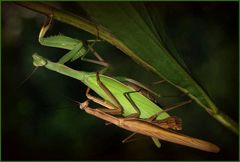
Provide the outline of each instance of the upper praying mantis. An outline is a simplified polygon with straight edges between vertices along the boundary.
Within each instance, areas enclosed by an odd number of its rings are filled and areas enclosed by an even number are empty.
[[[77,71],[62,65],[69,60],[74,60],[80,57],[83,58],[89,49],[92,50],[91,46],[87,42],[88,50],[84,46],[84,42],[64,36],[63,35],[44,38],[44,36],[50,25],[50,21],[42,27],[39,36],[39,42],[43,45],[71,50],[59,60],[59,63],[54,63],[36,54],[33,55],[35,67],[44,66],[49,69],[60,73],[77,79],[81,81],[91,89],[97,93],[102,99],[93,96],[89,94],[89,89],[86,94],[88,99],[104,106],[104,108],[95,110],[89,110],[88,103],[85,107],[81,103],[81,108],[88,112],[95,112],[91,114],[94,115],[105,120],[106,117],[114,118],[111,120],[106,120],[123,128],[127,129],[125,126],[114,123],[114,120],[125,120],[132,122],[143,123],[143,125],[150,125],[149,130],[151,133],[152,129],[160,129],[163,135],[158,136],[153,133],[148,134],[144,134],[143,130],[137,131],[131,128],[128,129],[133,132],[139,133],[153,137],[195,148],[211,152],[218,152],[219,148],[215,145],[205,141],[181,135],[161,129],[159,128],[168,128],[179,129],[177,122],[177,120],[173,120],[173,122],[168,124],[163,119],[171,118],[169,114],[145,96],[131,87],[122,83],[115,79],[101,74],[91,72]],[[104,66],[108,65],[101,58],[96,55],[99,61],[85,59],[86,61],[95,62]],[[172,109],[191,102],[190,100],[176,105],[168,109]],[[122,115],[128,118],[117,118],[110,115]],[[162,137],[163,136],[171,136],[167,139]],[[168,135],[164,135],[163,131],[166,131]],[[131,127],[131,123],[127,126]]]

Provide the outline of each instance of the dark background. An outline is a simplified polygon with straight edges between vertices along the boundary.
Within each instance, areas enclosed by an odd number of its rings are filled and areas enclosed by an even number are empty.
[[[182,133],[214,142],[221,147],[221,152],[217,154],[208,153],[162,141],[162,148],[156,148],[150,138],[139,136],[139,140],[124,145],[120,142],[131,133],[114,126],[105,126],[104,122],[79,110],[77,105],[70,100],[84,101],[86,87],[78,81],[44,69],[39,68],[26,82],[22,83],[29,75],[33,69],[31,54],[37,52],[49,59],[55,61],[68,51],[42,46],[37,42],[38,34],[45,17],[9,2],[3,2],[2,7],[2,160],[9,160],[238,160],[238,136],[228,130],[210,116],[196,104],[175,110],[171,114],[179,116],[183,119],[184,127]],[[194,74],[195,78],[207,89],[209,94],[220,108],[238,122],[238,14],[238,3],[196,3],[156,3],[151,5],[155,6],[160,5],[167,9],[165,23],[167,27],[167,33],[172,42]],[[120,51],[105,42],[100,42],[93,47],[112,65],[109,75],[130,77],[147,84],[151,87],[151,82],[158,80],[157,76],[141,67]],[[83,40],[95,39],[95,37],[85,32],[54,20],[54,25],[47,35],[56,35],[60,33]],[[87,71],[97,71],[99,67],[86,62],[76,61],[68,66]],[[66,3],[62,5],[57,3],[58,7],[70,8],[76,13],[85,13],[80,10],[76,10],[74,3]],[[168,102],[175,99],[164,99]],[[163,94],[172,94],[170,91]]]

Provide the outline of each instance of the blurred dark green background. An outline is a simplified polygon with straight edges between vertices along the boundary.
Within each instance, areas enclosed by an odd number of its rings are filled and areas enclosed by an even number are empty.
[[[68,51],[41,46],[38,42],[38,34],[45,17],[9,2],[2,2],[2,113],[2,160],[9,160],[238,160],[238,136],[229,131],[210,116],[200,107],[194,103],[171,112],[171,114],[182,117],[184,126],[182,133],[210,141],[221,147],[221,152],[217,154],[208,153],[162,141],[162,149],[156,148],[150,138],[139,136],[139,140],[126,144],[120,142],[131,133],[114,126],[105,126],[104,122],[79,110],[77,105],[70,100],[84,101],[86,87],[78,81],[41,68],[36,71],[25,83],[21,84],[33,70],[31,54],[37,52],[49,59],[55,61]],[[219,107],[236,121],[238,121],[238,8],[238,2],[204,3],[166,3],[146,3],[147,7],[159,8],[165,19],[161,20],[171,41],[171,45],[175,46],[182,58],[191,70],[192,75],[209,94]],[[120,51],[104,41],[93,46],[112,66],[109,75],[118,76],[126,76],[147,84],[156,91],[166,95],[179,95],[174,88],[166,84],[153,86],[149,83],[160,79],[152,73],[147,71]],[[62,34],[83,40],[95,39],[95,37],[85,32],[67,25],[55,21],[48,35]],[[74,68],[89,71],[99,70],[99,66],[77,61],[67,65]],[[86,16],[84,11],[74,3],[55,4],[54,5],[70,10],[77,14]],[[179,98],[163,98],[166,105],[176,102]]]

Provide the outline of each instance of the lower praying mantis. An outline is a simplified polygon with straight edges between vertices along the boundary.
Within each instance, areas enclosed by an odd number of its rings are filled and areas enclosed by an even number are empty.
[[[144,135],[153,137],[167,141],[194,148],[205,151],[212,152],[216,153],[220,151],[219,147],[209,142],[195,138],[172,132],[145,121],[138,118],[127,118],[115,117],[106,113],[100,109],[93,109],[87,106],[89,105],[88,100],[80,104],[80,109],[85,110],[87,113],[102,119],[124,129]]]
[[[105,120],[118,126],[136,133],[138,133],[152,137],[179,144],[202,150],[210,152],[219,152],[219,147],[209,142],[190,137],[173,132],[167,130],[162,128],[158,124],[146,119],[153,117],[152,120],[158,120],[165,119],[170,116],[159,107],[146,97],[139,93],[135,93],[131,94],[131,100],[134,101],[134,107],[127,99],[123,94],[134,90],[114,79],[104,75],[99,75],[95,73],[80,71],[73,70],[62,64],[52,62],[34,53],[33,57],[34,61],[33,63],[36,67],[43,66],[49,69],[68,76],[72,77],[81,81],[101,96],[104,100],[91,96],[87,91],[87,98],[91,100],[104,106],[104,108],[100,109],[93,109],[89,108],[87,102],[79,106],[83,109],[88,113]],[[121,114],[121,112],[123,116],[128,116],[132,114],[136,114],[136,110],[141,113],[128,118],[123,118],[115,117],[109,114]],[[136,109],[137,106],[139,110]]]

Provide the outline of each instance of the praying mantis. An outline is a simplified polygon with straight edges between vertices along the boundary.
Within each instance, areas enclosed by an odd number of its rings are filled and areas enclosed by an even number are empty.
[[[97,103],[105,107],[100,109],[92,109],[87,106],[89,105],[80,104],[81,109],[85,110],[86,112],[103,119],[107,118],[111,118],[114,120],[105,120],[130,131],[146,135],[152,137],[157,138],[176,143],[206,151],[213,152],[218,152],[219,148],[215,145],[205,141],[181,135],[167,131],[163,129],[164,127],[178,129],[173,120],[173,125],[161,125],[165,122],[159,122],[162,120],[171,117],[167,112],[163,110],[149,99],[140,93],[137,92],[132,88],[112,78],[105,75],[100,74],[91,72],[77,71],[69,68],[62,64],[70,60],[75,60],[79,58],[79,57],[83,58],[87,51],[84,47],[84,42],[61,35],[52,37],[44,38],[44,36],[50,25],[50,23],[46,23],[42,28],[39,35],[39,42],[43,45],[67,49],[70,51],[60,59],[58,63],[52,62],[36,54],[32,55],[34,60],[33,64],[37,67],[43,66],[49,69],[60,73],[77,79],[81,81],[103,98],[103,100],[90,95],[88,90],[86,94],[88,99]],[[141,126],[150,126],[148,130],[154,129],[158,129],[168,134],[168,136],[170,132],[170,138],[166,140],[164,133],[160,136],[156,135],[153,133],[144,134],[143,131],[135,130]],[[128,124],[124,127],[121,123],[125,122],[124,119],[126,119],[126,122],[135,123],[140,123],[140,125],[133,128]],[[111,116],[113,115],[122,115],[128,118],[122,118]],[[190,103],[188,101],[180,104]],[[117,121],[121,124],[115,124],[117,123],[113,121]],[[90,62],[95,62],[90,60],[86,60]],[[175,140],[179,138],[181,141]],[[101,64],[106,66],[106,63]],[[131,128],[128,128],[129,125]],[[100,64],[102,63],[96,62]],[[174,134],[176,135],[174,138]]]
[[[61,48],[70,50],[70,52],[69,52],[60,59],[59,63],[65,64],[64,63],[70,60],[73,61],[81,57],[82,60],[91,62],[106,66],[108,65],[92,48],[88,43],[94,42],[92,41],[85,42],[78,40],[62,35],[55,36],[51,36],[46,38],[44,37],[51,24],[52,19],[50,16],[50,19],[47,19],[44,24],[40,31],[39,36],[39,40],[40,44],[47,46]],[[111,92],[108,92],[109,96],[112,98],[112,102],[118,107],[113,110],[109,110],[107,111],[116,114],[114,113],[122,114],[122,110],[126,111],[127,108],[121,106],[117,99],[114,99],[114,95],[111,94]],[[84,57],[88,51],[84,46],[84,45],[88,46],[88,50],[89,48],[95,55],[98,59],[99,61],[92,60],[84,58]],[[140,111],[143,115],[144,113],[141,109],[137,108],[136,109],[137,105],[134,105],[133,108],[138,112],[134,114],[140,116]],[[179,130],[180,130],[180,126],[179,123],[177,128],[177,123],[174,125],[172,125],[172,128]],[[139,86],[139,84],[134,81],[128,81],[128,82]],[[125,96],[126,99],[131,99],[128,94],[125,90],[126,95]],[[165,115],[172,120],[168,120],[170,121],[174,121],[174,117],[170,118],[168,114]],[[170,125],[170,123],[168,124],[165,123],[165,127],[171,126]],[[102,97],[106,99],[105,96],[101,96],[101,94],[98,94]],[[161,122],[162,126],[165,122]],[[143,87],[144,90],[147,87]],[[147,91],[151,91],[148,88]],[[129,104],[133,104],[135,102],[133,102]],[[134,90],[128,90],[130,91],[128,92],[132,91]],[[119,111],[117,112],[112,112],[114,111]],[[118,109],[121,108],[121,110]],[[175,124],[172,122],[171,122],[171,123]]]
[[[66,62],[70,60],[73,61],[81,57],[82,60],[92,62],[105,66],[109,65],[95,52],[94,52],[90,45],[87,43],[91,43],[95,41],[85,42],[75,39],[62,35],[55,36],[51,36],[46,38],[44,37],[51,24],[52,19],[50,16],[50,19],[47,19],[41,29],[39,35],[39,40],[40,44],[47,46],[61,48],[70,50],[67,54],[62,57],[59,61],[60,64],[64,64]],[[85,82],[85,84],[92,89],[101,96],[101,97],[117,106],[118,107],[112,108],[115,110],[105,110],[113,114],[122,114],[125,116],[127,116],[131,114],[134,115],[139,115],[138,117],[142,118],[146,118],[152,115],[151,111],[155,112],[162,111],[160,108],[155,105],[154,107],[152,103],[149,105],[145,105],[148,106],[153,107],[153,110],[151,110],[147,112],[146,111],[141,109],[141,107],[139,108],[135,108],[140,105],[136,105],[135,107],[130,105],[131,103],[127,102],[128,103],[127,105],[122,107],[120,103],[125,102],[128,100],[128,96],[126,92],[134,91],[134,89],[130,88],[126,88],[130,86],[121,87],[122,91],[116,92],[118,94],[122,94],[126,93],[125,97],[121,95],[121,98],[114,99],[115,93],[113,89],[113,92],[108,92],[108,95],[107,95],[100,91],[96,87],[96,83],[94,84],[94,88],[93,86],[88,84],[88,81]],[[100,61],[92,60],[84,58],[88,50],[86,49],[84,45],[88,46],[88,47],[95,55],[98,59]],[[162,113],[162,117],[160,116],[156,119],[162,119],[170,117],[167,113]],[[116,80],[111,80],[111,84],[116,87],[119,86],[119,82],[114,81]],[[135,94],[131,94],[131,98],[134,97]],[[134,109],[138,112],[136,114],[134,111]],[[134,108],[129,110],[129,106],[130,107]],[[139,100],[141,97],[138,96]],[[104,80],[105,76],[104,78],[100,78]],[[109,99],[109,95],[110,97],[112,99]],[[140,114],[139,112],[141,112],[141,116]]]

